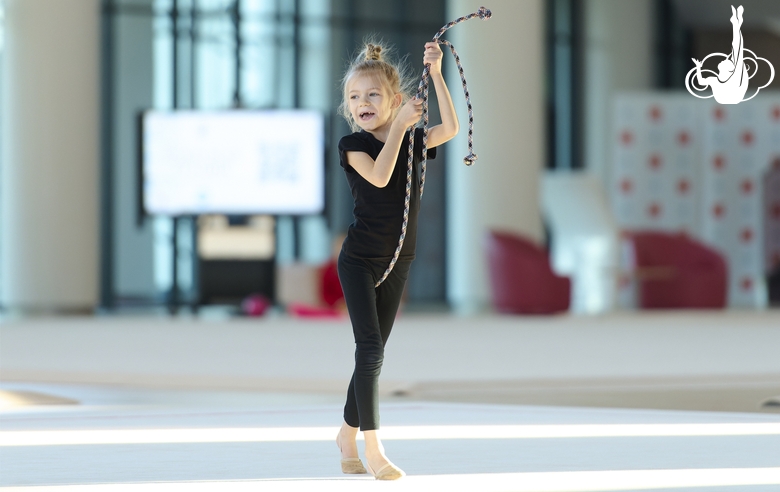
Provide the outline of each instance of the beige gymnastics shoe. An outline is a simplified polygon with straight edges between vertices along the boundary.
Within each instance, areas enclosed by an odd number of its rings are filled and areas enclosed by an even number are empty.
[[[341,458],[341,464],[342,472],[345,474],[367,474],[367,472],[359,458]],[[336,442],[341,452],[340,435],[337,435]]]
[[[341,458],[341,464],[342,472],[345,474],[366,474],[367,472],[359,458]]]
[[[405,476],[405,473],[400,469],[390,462],[381,467],[378,471],[374,472],[368,464],[368,461],[366,465],[369,472],[378,480],[396,480],[401,478]]]

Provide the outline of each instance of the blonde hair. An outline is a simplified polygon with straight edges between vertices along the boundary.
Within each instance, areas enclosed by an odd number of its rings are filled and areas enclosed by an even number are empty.
[[[354,120],[350,111],[347,94],[347,83],[353,76],[360,75],[374,76],[393,95],[402,94],[402,105],[410,99],[414,93],[414,81],[410,75],[408,69],[403,61],[399,62],[389,61],[385,59],[391,50],[371,38],[364,42],[364,47],[356,57],[350,63],[341,82],[343,99],[339,107],[339,113],[349,124],[353,132],[361,129]]]

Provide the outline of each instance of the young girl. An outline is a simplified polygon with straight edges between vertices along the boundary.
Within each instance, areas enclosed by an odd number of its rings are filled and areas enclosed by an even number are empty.
[[[375,285],[387,268],[397,246],[402,225],[407,181],[409,129],[419,121],[422,111],[422,100],[409,97],[408,81],[404,81],[397,66],[384,60],[381,46],[368,42],[358,58],[352,62],[343,79],[344,95],[341,112],[355,132],[342,138],[338,144],[341,162],[354,198],[354,221],[350,226],[338,260],[338,272],[353,329],[356,346],[354,372],[348,388],[343,424],[336,440],[342,455],[341,465],[343,473],[367,473],[357,454],[356,436],[359,428],[364,432],[366,466],[376,479],[391,480],[401,478],[405,473],[387,459],[379,437],[378,379],[383,361],[384,347],[390,334],[415,252],[417,221],[420,200],[418,163],[422,158],[422,128],[415,129],[414,165],[408,223],[404,244],[393,270],[380,286]],[[435,147],[455,137],[459,128],[453,104],[441,72],[442,52],[437,43],[430,42],[425,45],[423,64],[430,64],[430,75],[437,95],[442,123],[428,130],[428,157],[435,158]]]

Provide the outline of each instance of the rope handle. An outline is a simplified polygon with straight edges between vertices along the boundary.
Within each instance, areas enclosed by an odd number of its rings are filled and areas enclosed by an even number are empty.
[[[473,151],[473,112],[464,72],[458,55],[453,45],[448,41],[439,39],[447,30],[459,23],[478,17],[486,21],[491,18],[492,12],[484,7],[480,7],[477,11],[466,16],[461,17],[448,23],[439,30],[433,38],[433,41],[449,47],[456,61],[463,87],[467,105],[469,118],[468,139],[468,154],[464,159],[464,164],[471,166],[477,159],[477,155]],[[387,278],[397,261],[404,243],[407,228],[411,194],[412,180],[414,141],[415,129],[411,127],[409,139],[407,180],[402,229],[397,247],[390,263],[383,275],[375,285],[376,288]],[[420,198],[422,198],[424,189],[427,159],[427,145],[429,120],[428,111],[428,98],[430,65],[426,64],[423,71],[416,97],[422,97],[423,142],[420,184]]]

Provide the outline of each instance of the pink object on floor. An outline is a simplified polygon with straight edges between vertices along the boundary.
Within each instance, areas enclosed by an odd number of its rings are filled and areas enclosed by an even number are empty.
[[[253,294],[248,296],[242,301],[241,308],[244,313],[249,316],[260,316],[264,314],[267,309],[271,306],[271,302],[268,298],[261,294]]]
[[[334,308],[328,307],[319,307],[298,303],[292,303],[288,305],[288,312],[293,316],[305,318],[341,318],[345,315],[340,311]]]

